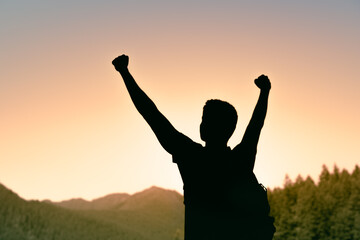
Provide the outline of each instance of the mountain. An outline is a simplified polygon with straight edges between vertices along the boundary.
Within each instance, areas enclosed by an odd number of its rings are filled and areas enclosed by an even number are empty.
[[[118,205],[118,210],[146,210],[150,209],[154,210],[155,209],[168,208],[172,208],[176,209],[178,205],[182,205],[183,197],[177,192],[173,190],[167,190],[154,186],[150,188],[138,193],[128,197],[122,204]]]
[[[101,210],[110,209],[124,202],[130,195],[125,193],[116,193],[114,194],[106,195],[106,196],[92,200],[93,201],[88,201],[81,198],[72,199],[59,202],[55,202],[47,201],[46,202],[50,203],[66,208],[70,209],[83,210]]]
[[[184,208],[182,202],[182,196],[177,192],[154,187],[145,190],[134,195],[122,194],[113,194],[91,201],[87,201],[80,199],[74,199],[58,203],[33,201],[26,201],[4,186],[0,184],[0,240],[4,239],[9,240],[22,239],[41,240],[45,239],[60,240],[84,239],[88,240],[97,239],[132,240],[169,239],[179,239],[183,238]]]

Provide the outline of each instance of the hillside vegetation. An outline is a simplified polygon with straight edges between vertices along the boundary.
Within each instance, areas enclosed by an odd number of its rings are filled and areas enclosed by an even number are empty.
[[[183,235],[184,209],[182,201],[182,196],[176,192],[154,187],[133,195],[112,195],[90,202],[78,199],[59,203],[32,201],[26,201],[21,198],[10,190],[0,184],[0,240],[18,240],[22,239],[37,240],[77,240],[81,239],[92,240],[144,240],[157,239],[161,240],[178,239],[182,239]],[[68,202],[75,203],[72,205]],[[110,197],[112,201],[108,201]]]
[[[148,240],[152,239],[161,240],[179,240],[184,238],[184,214],[183,197],[177,192],[154,187],[132,195],[126,194],[113,194],[90,201],[75,199],[60,202],[42,201],[25,201],[6,187],[0,184],[0,240],[77,240],[81,239],[92,240]],[[351,174],[345,170],[340,171],[336,166],[331,174],[325,165],[316,184],[309,176],[305,180],[300,176],[293,182],[287,176],[283,188],[268,189],[268,194],[271,210],[271,215],[275,217],[276,232],[273,239],[278,240],[360,240],[360,170],[357,165]]]
[[[345,170],[340,171],[335,165],[332,174],[324,165],[317,184],[309,177],[304,179],[300,176],[293,182],[287,177],[283,188],[276,188],[268,192],[269,201],[271,206],[271,213],[275,218],[275,223],[277,230],[274,239],[277,240],[360,240],[360,170],[357,165],[351,174]]]

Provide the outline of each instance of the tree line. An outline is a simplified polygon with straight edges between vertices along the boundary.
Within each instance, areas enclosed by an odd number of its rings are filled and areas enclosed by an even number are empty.
[[[271,215],[275,217],[275,225],[277,229],[273,240],[360,240],[360,169],[357,165],[351,174],[346,170],[340,171],[336,165],[331,173],[324,165],[317,184],[310,177],[304,178],[299,175],[294,182],[286,175],[284,186],[281,188],[276,188],[268,191],[268,196],[271,209]]]
[[[106,210],[72,210],[59,207],[49,203],[34,201],[25,201],[11,191],[0,184],[0,240],[28,239],[33,240],[51,239],[55,240],[84,239],[142,240],[157,239],[183,239],[183,223],[184,219],[183,212],[182,196],[172,204],[164,200],[169,194],[169,199],[173,199],[174,194],[164,190],[157,198],[145,198],[138,201],[142,207],[137,210],[129,211],[123,211],[117,208]],[[283,187],[268,190],[268,196],[271,209],[271,214],[275,219],[276,232],[273,240],[360,240],[360,169],[357,165],[351,174],[346,170],[341,171],[335,166],[331,173],[324,165],[318,181],[314,182],[310,177],[303,178],[299,175],[294,182],[287,176]],[[155,191],[153,194],[158,195]]]

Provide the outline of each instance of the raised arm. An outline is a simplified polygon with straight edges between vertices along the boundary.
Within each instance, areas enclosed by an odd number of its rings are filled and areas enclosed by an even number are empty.
[[[254,80],[256,85],[260,90],[260,94],[257,103],[250,121],[248,125],[242,140],[240,144],[233,150],[239,149],[239,151],[246,152],[247,156],[246,155],[247,164],[249,168],[253,169],[254,166],[257,147],[261,130],[263,126],[267,111],[268,99],[269,93],[271,88],[271,84],[267,76],[263,75]]]
[[[121,55],[113,60],[112,63],[117,71],[121,74],[127,89],[134,104],[136,108],[150,126],[155,134],[160,143],[165,150],[171,154],[173,154],[179,146],[189,139],[175,129],[172,125],[166,118],[157,108],[151,99],[143,92],[134,79],[130,73],[128,69],[128,65],[129,59],[127,55]]]

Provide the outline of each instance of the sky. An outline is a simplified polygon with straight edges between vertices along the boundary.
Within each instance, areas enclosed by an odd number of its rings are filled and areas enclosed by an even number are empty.
[[[352,171],[360,159],[360,99],[359,95],[360,85],[360,1],[311,0],[297,1],[229,1],[190,1],[140,0],[136,1],[84,0],[45,1],[5,0],[0,3],[0,182],[26,199],[50,199],[56,201],[77,197],[91,199],[117,192],[135,193],[153,185],[182,192],[181,177],[170,155],[161,148],[150,128],[134,108],[120,76],[110,63],[118,55],[125,54],[130,56],[129,69],[140,86],[152,99],[160,110],[179,131],[200,143],[199,127],[203,106],[207,99],[217,98],[230,102],[237,109],[239,117],[237,128],[229,143],[232,148],[240,142],[257,100],[259,91],[252,81],[262,74],[268,75],[272,84],[267,117],[260,139],[254,173],[263,185],[273,188],[282,186],[286,173],[294,180],[299,174],[317,179],[324,163],[331,170],[335,164],[341,169]]]

